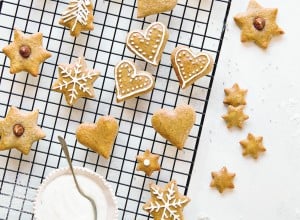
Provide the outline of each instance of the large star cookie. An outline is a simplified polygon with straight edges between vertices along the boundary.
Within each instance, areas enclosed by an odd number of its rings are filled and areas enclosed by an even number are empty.
[[[43,34],[39,32],[29,35],[27,35],[16,29],[14,31],[14,41],[8,45],[3,48],[3,52],[9,57],[10,61],[10,73],[15,74],[22,71],[26,71],[32,75],[36,77],[39,72],[39,68],[40,64],[50,57],[51,57],[51,53],[44,49],[42,45],[43,39]]]
[[[86,63],[83,57],[79,57],[75,63],[71,64],[60,64],[58,67],[59,71],[59,75],[58,79],[54,83],[52,87],[53,90],[64,94],[67,102],[69,105],[73,105],[79,98],[83,97],[92,98],[95,96],[93,86],[94,81],[99,77],[100,73],[94,70],[87,69]]]
[[[228,188],[229,189],[230,189],[234,188],[233,180],[235,176],[235,173],[229,173],[226,167],[224,167],[218,172],[213,172],[211,173],[212,179],[210,186],[216,188],[221,193],[223,193],[224,190]]]
[[[38,110],[34,110],[33,112],[23,113],[17,108],[12,106],[9,110],[5,118],[0,120],[0,150],[5,150],[15,148],[21,152],[27,155],[30,151],[31,147],[34,142],[39,140],[45,137],[45,134],[37,124],[38,116]]]
[[[59,24],[69,28],[71,36],[75,36],[75,37],[79,36],[80,32],[83,31],[89,31],[94,29],[93,20],[94,20],[93,11],[93,5],[91,1],[92,0],[70,0],[69,4],[66,10],[62,13],[62,17],[59,22]]]
[[[187,197],[182,195],[178,192],[178,188],[176,183],[177,182],[173,180],[168,183],[164,189],[162,189],[156,185],[152,183],[150,185],[151,198],[143,207],[144,210],[148,212],[153,216],[154,220],[183,220],[184,218],[183,213],[183,209],[187,204],[191,200]]]
[[[159,159],[159,155],[152,154],[148,149],[144,152],[145,153],[139,155],[136,157],[138,162],[137,169],[139,171],[143,171],[145,172],[147,176],[151,176],[151,174],[155,171],[159,171],[160,169],[160,165],[158,161]]]
[[[256,159],[258,158],[259,154],[265,152],[266,150],[263,144],[263,137],[261,136],[257,136],[257,137],[250,133],[249,133],[247,137],[247,139],[240,141],[240,145],[242,146],[243,150],[243,154],[244,156],[248,155]]]
[[[241,41],[244,42],[249,41],[253,41],[259,46],[263,48],[267,48],[273,36],[279,35],[285,32],[278,26],[276,22],[277,10],[276,8],[264,8],[260,5],[254,0],[250,0],[248,7],[246,12],[238,14],[234,17],[235,22],[241,29]]]

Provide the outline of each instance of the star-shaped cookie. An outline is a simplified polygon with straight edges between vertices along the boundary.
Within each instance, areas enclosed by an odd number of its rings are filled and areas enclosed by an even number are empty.
[[[37,124],[38,117],[39,111],[38,113],[38,109],[28,113],[23,113],[17,108],[12,106],[9,110],[5,118],[0,120],[0,150],[5,150],[15,148],[23,153],[27,155],[30,151],[31,147],[34,142],[39,140],[45,137],[45,134]]]
[[[243,111],[245,106],[241,105],[236,107],[229,105],[227,114],[223,115],[222,117],[225,121],[227,125],[228,128],[235,127],[233,126],[237,127],[242,128],[245,120],[246,120],[250,117],[248,115],[244,114],[244,112]]]
[[[247,137],[247,139],[240,141],[240,145],[242,146],[243,150],[243,154],[244,156],[248,155],[254,158],[255,159],[257,159],[260,153],[265,152],[266,150],[263,144],[263,137],[261,136],[254,136],[253,134],[249,133]]]
[[[8,45],[3,48],[3,52],[9,57],[10,61],[10,73],[15,74],[22,71],[26,71],[32,75],[36,77],[39,73],[39,68],[40,64],[50,57],[51,57],[51,53],[44,49],[42,45],[43,41],[43,34],[39,32],[30,35],[26,35],[19,30],[15,29],[14,32],[14,41]]]
[[[61,64],[58,66],[59,74],[57,81],[55,81],[52,87],[53,90],[64,94],[66,99],[67,103],[72,106],[79,98],[83,97],[92,98],[95,96],[93,86],[94,81],[99,77],[100,73],[94,70],[87,69],[86,63],[83,57],[79,57],[74,63],[70,64]]]
[[[262,48],[267,48],[273,36],[284,34],[284,31],[278,26],[276,22],[277,12],[277,8],[264,8],[260,5],[254,0],[250,0],[248,7],[246,12],[237,14],[234,18],[236,24],[240,27],[241,31],[241,41],[244,42],[249,41],[253,41]]]
[[[139,155],[135,158],[137,158],[138,165],[137,163],[137,170],[139,171],[143,171],[145,172],[147,176],[151,176],[151,174],[155,171],[159,171],[160,169],[160,165],[158,161],[159,159],[159,155],[152,154],[148,149],[144,152],[145,153]]]
[[[247,90],[245,89],[241,89],[237,83],[236,83],[231,87],[233,88],[224,88],[225,96],[223,103],[226,104],[231,105],[236,107],[237,106],[242,105],[246,105],[246,102],[245,97],[247,93]]]
[[[168,183],[164,189],[162,189],[156,185],[152,183],[150,185],[151,198],[143,207],[144,210],[148,212],[152,215],[154,220],[183,220],[184,218],[183,213],[183,209],[187,204],[190,200],[189,198],[180,194],[177,186],[176,181],[173,180]]]
[[[210,186],[213,187],[217,188],[217,190],[221,193],[223,193],[224,190],[228,188],[229,189],[230,189],[234,188],[233,179],[234,181],[235,173],[229,173],[226,167],[224,167],[218,172],[213,172],[211,173],[212,179]]]

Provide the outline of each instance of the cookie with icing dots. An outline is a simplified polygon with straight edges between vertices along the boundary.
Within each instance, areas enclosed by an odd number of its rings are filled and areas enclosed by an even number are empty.
[[[62,16],[59,22],[59,24],[60,24],[70,29],[70,35],[76,37],[80,35],[81,31],[89,31],[94,29],[93,20],[94,22],[93,9],[93,5],[91,1],[92,0],[70,0],[69,4],[67,8],[62,14]]]
[[[164,24],[160,22],[155,22],[151,24],[146,30],[136,30],[129,32],[128,37],[127,35],[126,45],[130,51],[152,65],[158,65],[161,59],[163,51],[166,45],[169,36],[168,31]]]
[[[137,71],[135,64],[131,61],[121,60],[115,67],[115,75],[116,89],[117,97],[116,95],[117,102],[119,102],[135,97],[139,96],[152,90],[154,86],[154,79],[151,74],[145,71]]]
[[[180,84],[181,88],[185,89],[186,88],[195,82],[195,81],[211,72],[214,64],[214,61],[212,57],[207,53],[201,52],[197,54],[193,53],[190,48],[184,46],[180,46],[175,48],[171,54],[171,62],[175,72]]]

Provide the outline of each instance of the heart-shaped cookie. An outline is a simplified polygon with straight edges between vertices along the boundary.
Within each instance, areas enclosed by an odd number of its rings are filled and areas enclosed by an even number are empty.
[[[172,10],[177,4],[177,0],[150,0],[152,1],[146,0],[138,0],[138,8],[137,17],[140,18],[145,17],[149,15],[156,14]]]
[[[89,148],[101,155],[105,158],[108,159],[111,153],[114,142],[117,135],[118,129],[119,127],[117,121],[111,116],[101,116],[95,124],[91,123],[84,123],[80,125],[79,126],[76,131],[76,137],[79,142]]]
[[[190,48],[182,46],[180,46],[176,48],[172,51],[171,58],[172,65],[174,69],[180,84],[181,88],[185,88],[189,86],[193,83],[198,79],[210,73],[213,67],[214,63],[213,58],[208,54],[203,52],[199,53],[196,56],[190,49]]]
[[[152,117],[152,125],[155,130],[163,137],[169,141],[180,150],[183,149],[186,140],[195,122],[196,118],[196,114],[194,108],[189,105],[180,105],[173,110],[169,110],[161,109],[155,112]]]
[[[154,65],[158,65],[161,59],[162,53],[166,45],[168,38],[168,33],[167,29],[164,24],[158,22],[154,22],[145,30],[137,30],[129,32],[126,43],[128,49],[138,56],[145,60],[145,61]]]
[[[117,92],[117,102],[120,102],[133,97],[136,97],[147,92],[152,90],[154,86],[154,79],[150,73],[143,71],[137,71],[135,66],[133,62],[123,60],[118,63],[115,68],[116,94]]]

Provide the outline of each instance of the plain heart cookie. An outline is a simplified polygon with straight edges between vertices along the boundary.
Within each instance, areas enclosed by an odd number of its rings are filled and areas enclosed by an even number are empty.
[[[138,0],[138,6],[137,17],[139,18],[146,17],[146,16],[160,13],[168,11],[171,11],[177,4],[177,0],[150,0],[152,1],[146,0]]]
[[[130,98],[136,97],[140,95],[148,92],[152,90],[154,86],[154,79],[151,74],[145,71],[137,71],[134,63],[130,61],[127,61],[123,60],[118,63],[115,68],[115,77],[117,98],[117,102],[120,102],[126,100]]]
[[[214,63],[213,59],[209,54],[202,52],[195,54],[192,52],[190,48],[184,46],[180,46],[176,48],[172,51],[171,57],[171,61],[177,77],[179,81],[181,88],[186,88],[192,84],[198,79],[210,73],[212,70]]]
[[[95,124],[91,123],[84,123],[80,125],[79,126],[76,131],[76,137],[79,142],[83,145],[91,149],[101,155],[105,158],[108,159],[111,153],[112,149],[119,127],[117,121],[111,116],[101,116]]]
[[[152,119],[152,125],[155,130],[163,137],[169,141],[180,150],[183,149],[186,140],[195,122],[196,118],[196,114],[194,108],[189,105],[181,105],[172,110],[160,109],[153,114]]]
[[[143,59],[147,62],[154,65],[158,65],[161,59],[163,51],[166,45],[169,35],[167,29],[163,23],[159,22],[155,22],[151,24],[146,30],[137,30],[129,32],[128,37],[127,35],[126,45],[130,51]]]

